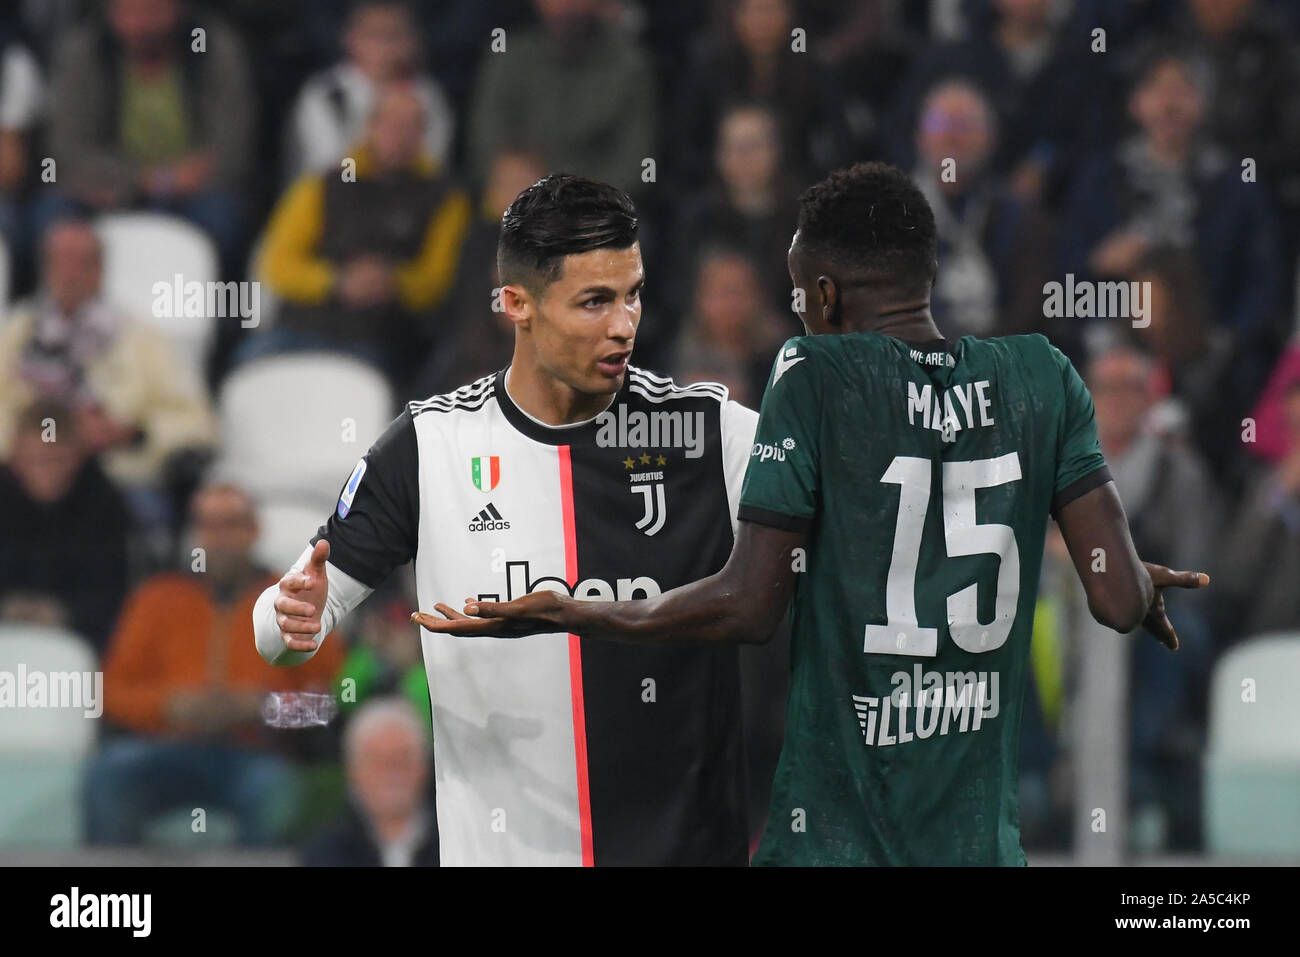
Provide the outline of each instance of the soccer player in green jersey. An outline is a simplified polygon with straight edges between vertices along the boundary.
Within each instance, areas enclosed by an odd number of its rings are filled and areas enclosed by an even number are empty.
[[[945,341],[933,321],[928,304],[937,261],[934,219],[926,200],[908,177],[893,167],[872,163],[837,172],[805,193],[788,261],[808,336],[791,339],[779,351],[767,389],[739,507],[740,528],[730,559],[720,573],[652,598],[628,602],[583,601],[544,591],[503,604],[466,600],[464,615],[440,603],[442,618],[416,613],[425,628],[452,634],[514,636],[555,631],[644,642],[765,640],[793,599],[791,674],[785,740],[775,778],[769,822],[754,864],[1022,864],[1017,801],[1020,717],[1046,524],[1051,514],[1061,529],[1096,620],[1121,633],[1144,625],[1171,650],[1178,647],[1160,592],[1165,586],[1201,587],[1208,577],[1142,563],[1134,552],[1127,519],[1099,449],[1091,398],[1070,361],[1041,335]]]

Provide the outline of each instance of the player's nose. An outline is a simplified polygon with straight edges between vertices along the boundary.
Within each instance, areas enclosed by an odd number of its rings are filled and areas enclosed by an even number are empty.
[[[623,341],[629,341],[634,337],[640,316],[640,310],[639,305],[630,305],[616,311],[614,309],[608,334],[611,339]]]

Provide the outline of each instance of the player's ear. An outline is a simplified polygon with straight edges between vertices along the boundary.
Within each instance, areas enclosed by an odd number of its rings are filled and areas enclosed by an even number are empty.
[[[509,284],[502,287],[499,294],[500,309],[504,312],[509,320],[517,327],[528,328],[534,309],[533,299],[527,289],[523,285]]]
[[[837,285],[834,279],[825,275],[819,275],[817,281],[820,303],[820,319],[825,326],[836,328],[840,325],[839,305],[840,293]]]

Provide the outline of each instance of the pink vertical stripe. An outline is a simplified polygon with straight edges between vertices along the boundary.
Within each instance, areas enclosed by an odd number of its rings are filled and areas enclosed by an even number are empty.
[[[594,857],[587,746],[581,660],[581,643],[578,636],[569,634],[569,658],[572,706],[582,858],[582,866],[594,866]],[[578,578],[571,454],[569,446],[559,446],[558,451],[566,565],[566,580],[570,587],[576,585]]]

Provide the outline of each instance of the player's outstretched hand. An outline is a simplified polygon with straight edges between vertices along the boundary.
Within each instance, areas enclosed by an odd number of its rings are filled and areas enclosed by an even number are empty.
[[[1171,651],[1178,650],[1179,642],[1174,629],[1166,614],[1163,592],[1164,587],[1176,587],[1192,589],[1204,587],[1209,584],[1209,576],[1203,573],[1184,571],[1174,571],[1164,566],[1146,562],[1142,563],[1150,575],[1154,588],[1152,600],[1143,624],[1147,630]]]
[[[483,636],[514,638],[565,631],[563,599],[553,591],[546,590],[528,594],[507,603],[483,602],[466,598],[463,615],[442,602],[435,604],[435,610],[441,614],[441,618],[419,611],[412,613],[411,619],[430,631],[464,637]]]
[[[279,592],[274,602],[276,617],[285,646],[294,651],[315,651],[318,646],[322,613],[328,593],[326,563],[330,553],[329,543],[322,538],[315,546],[308,562],[301,571],[290,570],[279,582]]]

